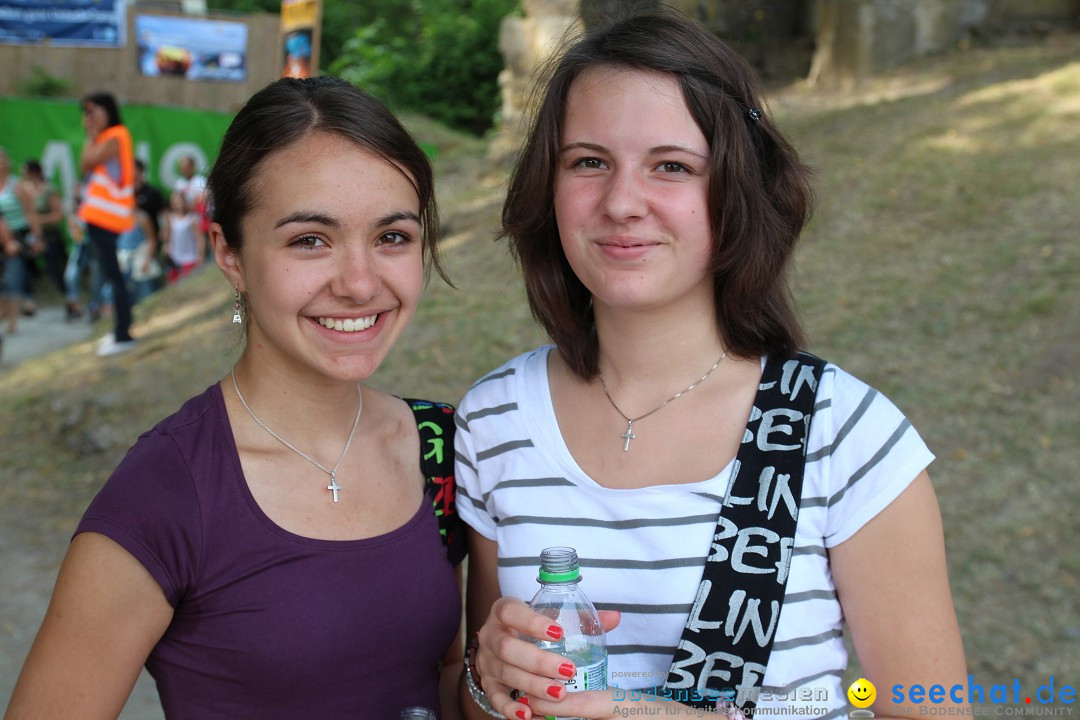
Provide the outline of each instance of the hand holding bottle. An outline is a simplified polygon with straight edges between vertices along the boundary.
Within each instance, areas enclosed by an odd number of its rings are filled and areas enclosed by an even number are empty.
[[[478,635],[479,644],[475,660],[483,685],[493,708],[510,718],[525,720],[533,715],[555,714],[565,717],[605,718],[614,715],[614,705],[610,691],[590,689],[606,686],[606,650],[602,633],[613,628],[620,622],[618,612],[596,612],[591,603],[577,589],[576,553],[573,558],[573,572],[546,573],[541,567],[541,589],[533,600],[533,609],[516,598],[503,597],[496,601]]]

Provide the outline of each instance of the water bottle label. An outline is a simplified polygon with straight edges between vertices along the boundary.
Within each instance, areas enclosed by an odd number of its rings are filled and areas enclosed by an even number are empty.
[[[568,692],[574,692],[588,690],[598,690],[607,688],[607,657],[596,663],[577,667],[574,677],[565,683]]]

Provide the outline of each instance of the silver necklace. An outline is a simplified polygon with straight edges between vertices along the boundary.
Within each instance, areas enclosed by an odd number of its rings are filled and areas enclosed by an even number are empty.
[[[326,488],[332,492],[334,504],[339,502],[338,493],[341,488],[336,482],[336,473],[348,451],[356,431],[361,415],[363,407],[363,400],[361,388],[357,383],[359,406],[346,445],[332,470],[328,469],[320,463],[294,446],[275,432],[256,416],[239,390],[236,380],[234,367],[231,372],[232,383],[236,394],[247,411],[257,424],[273,437],[323,472],[330,476],[331,482]]]
[[[666,400],[652,410],[635,418],[630,418],[619,408],[612,398],[608,389],[602,373],[598,374],[606,397],[614,408],[628,423],[626,430],[620,437],[624,439],[624,452],[628,452],[630,441],[637,437],[633,430],[633,424],[663,409],[666,405],[690,391],[710,376],[716,369],[727,355],[726,350],[720,357],[702,377],[681,391]]]

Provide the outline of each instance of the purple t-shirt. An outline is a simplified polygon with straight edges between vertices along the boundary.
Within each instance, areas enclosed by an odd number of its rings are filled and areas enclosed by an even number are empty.
[[[88,508],[76,532],[98,532],[116,541],[149,569],[175,610],[172,622],[148,658],[147,667],[155,679],[167,718],[397,718],[405,706],[438,707],[438,665],[460,625],[461,603],[453,568],[443,545],[429,496],[403,526],[379,537],[349,541],[318,540],[295,535],[274,524],[256,504],[245,481],[219,387],[215,384],[138,440]]]

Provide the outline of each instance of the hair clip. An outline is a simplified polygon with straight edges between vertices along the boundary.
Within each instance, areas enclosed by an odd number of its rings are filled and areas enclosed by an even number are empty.
[[[761,121],[762,116],[762,111],[756,107],[752,107],[747,110],[747,114],[748,118],[756,123]]]

